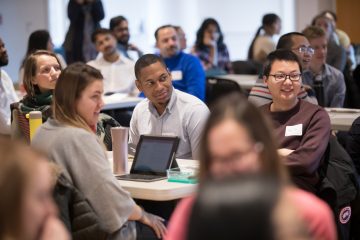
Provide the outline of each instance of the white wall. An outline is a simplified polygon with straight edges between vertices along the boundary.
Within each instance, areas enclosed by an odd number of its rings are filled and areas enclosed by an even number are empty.
[[[17,81],[19,66],[25,54],[27,45],[27,39],[31,32],[38,29],[47,29],[48,25],[47,8],[47,0],[0,0],[0,14],[2,17],[2,24],[0,24],[0,36],[5,43],[9,56],[9,65],[3,68],[10,74],[13,81]]]
[[[273,12],[282,17],[283,33],[296,30],[301,31],[311,20],[316,14],[325,9],[335,10],[335,0],[250,0],[246,1],[242,0],[134,0],[102,0],[105,10],[105,18],[101,23],[103,27],[108,27],[110,18],[117,15],[123,15],[128,18],[131,32],[131,41],[137,45],[146,52],[153,52],[155,40],[153,35],[156,28],[161,25],[166,24],[181,25],[187,34],[189,48],[194,44],[196,31],[205,17],[215,17],[219,22],[225,37],[225,43],[228,45],[232,60],[245,59],[249,45],[257,29],[260,25],[262,16],[266,13]],[[15,82],[18,77],[19,65],[25,53],[28,37],[31,32],[38,29],[46,29],[50,26],[50,30],[54,43],[59,46],[62,44],[68,25],[66,9],[68,0],[0,0],[0,14],[3,20],[0,26],[0,35],[4,40],[8,49],[11,64],[5,68]],[[48,2],[50,11],[48,21]]]

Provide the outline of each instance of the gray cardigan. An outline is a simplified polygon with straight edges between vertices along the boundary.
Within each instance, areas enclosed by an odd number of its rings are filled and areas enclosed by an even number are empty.
[[[128,235],[124,238],[129,240],[129,235],[136,236],[136,231],[134,222],[127,222],[129,217],[133,210],[135,203],[128,193],[120,185],[112,173],[104,148],[95,135],[83,129],[64,125],[62,125],[55,120],[50,118],[38,130],[32,141],[32,145],[36,148],[48,154],[49,158],[59,165],[62,169],[65,176],[70,180],[72,184],[82,192],[93,208],[102,224],[107,232],[117,235]],[[126,229],[122,229],[118,231],[125,223]]]

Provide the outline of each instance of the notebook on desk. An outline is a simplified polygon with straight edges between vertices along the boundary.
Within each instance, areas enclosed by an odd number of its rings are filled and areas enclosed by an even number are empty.
[[[166,178],[166,169],[173,168],[177,167],[175,156],[178,146],[179,142],[179,137],[157,136],[141,135],[139,142],[136,148],[135,156],[130,170],[130,174],[120,175],[116,175],[117,179],[133,181],[140,181],[144,182],[157,181]]]

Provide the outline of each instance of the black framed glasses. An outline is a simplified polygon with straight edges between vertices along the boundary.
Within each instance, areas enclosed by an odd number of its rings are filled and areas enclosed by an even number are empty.
[[[294,73],[288,74],[282,73],[279,73],[275,74],[270,74],[268,75],[274,77],[275,81],[280,82],[284,81],[288,78],[291,80],[289,81],[295,82],[300,80],[302,75],[301,73]]]
[[[306,53],[311,54],[313,55],[315,51],[312,47],[302,46],[301,47],[292,49],[293,50],[295,50],[299,52],[300,53]]]

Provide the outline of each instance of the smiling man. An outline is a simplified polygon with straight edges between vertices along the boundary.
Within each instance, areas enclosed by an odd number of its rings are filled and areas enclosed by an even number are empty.
[[[314,53],[314,49],[310,45],[310,44],[306,37],[302,33],[296,32],[291,32],[281,36],[275,49],[283,49],[290,50],[297,55],[301,64],[303,71],[306,72],[308,71],[312,57]],[[268,103],[272,101],[272,96],[266,84],[264,83],[262,78],[259,78],[254,86],[251,90],[249,94],[249,100],[256,105],[261,106]],[[299,92],[298,97],[312,103],[317,104],[317,101],[312,90],[309,86],[303,86]],[[302,80],[310,76],[304,75]],[[306,80],[302,82],[307,82]]]
[[[292,51],[286,50],[276,50],[267,56],[267,62],[264,68],[263,79],[270,91],[272,96],[272,102],[261,107],[262,110],[271,117],[273,123],[275,136],[280,145],[279,153],[285,156],[285,163],[288,167],[294,183],[306,190],[315,193],[319,178],[317,171],[323,158],[330,136],[330,120],[328,115],[324,109],[316,105],[309,103],[298,98],[302,82],[302,67],[298,58]]]
[[[208,115],[209,111],[205,104],[197,98],[189,94],[174,89],[172,85],[172,77],[164,62],[160,57],[153,54],[145,54],[135,63],[136,87],[145,94],[146,98],[135,107],[130,124],[130,134],[129,143],[137,145],[140,135],[146,134],[167,136],[166,135],[176,136],[180,138],[179,146],[176,154],[177,158],[194,159],[198,159],[199,155],[199,145],[202,131]]]
[[[0,38],[0,135],[10,135],[10,121],[11,117],[10,104],[19,101],[13,86],[13,82],[5,71],[1,69],[1,67],[8,65],[8,55],[3,40]]]
[[[107,29],[101,28],[96,30],[92,35],[92,40],[96,47],[97,51],[102,54],[95,59],[87,63],[87,64],[100,70],[104,78],[104,92],[106,93],[117,92],[130,94],[135,95],[138,93],[134,83],[135,79],[134,70],[133,72],[134,65],[133,61],[120,54],[116,47],[116,39],[112,32]]]
[[[175,29],[172,25],[165,25],[158,28],[155,32],[156,43],[156,47],[160,50],[160,55],[163,59],[172,76],[173,86],[177,89],[190,94],[202,100],[206,99],[205,98],[205,73],[203,69],[199,59],[192,55],[184,53],[180,49],[180,45],[177,33]]]

